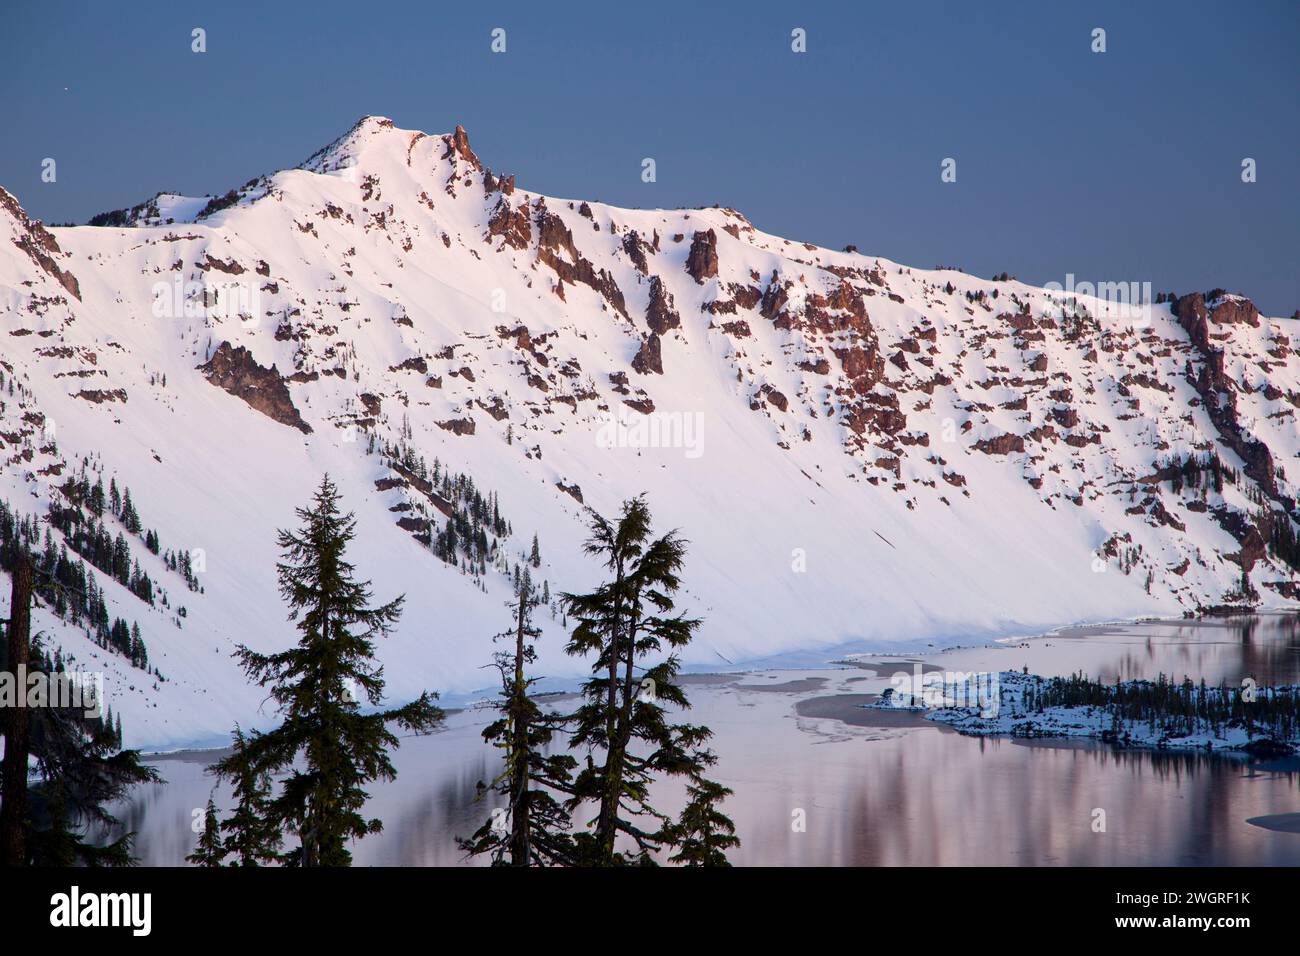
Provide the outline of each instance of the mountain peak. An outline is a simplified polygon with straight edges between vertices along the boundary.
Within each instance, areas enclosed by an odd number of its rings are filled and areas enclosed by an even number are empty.
[[[396,129],[391,118],[374,115],[363,115],[345,133],[315,152],[299,165],[300,169],[320,173],[326,173],[354,166],[361,152],[376,136]]]
[[[405,162],[414,143],[431,136],[423,131],[398,128],[390,118],[378,115],[364,115],[356,121],[348,131],[309,157],[299,168],[310,172],[329,173],[359,165],[364,155],[373,151],[388,152],[398,151]],[[483,167],[470,146],[468,134],[462,125],[457,124],[451,134],[437,134],[447,146],[443,159],[459,156],[477,170]]]
[[[453,133],[450,138],[449,144],[454,151],[468,162],[476,169],[480,169],[482,165],[470,146],[468,135],[463,125],[457,124]]]

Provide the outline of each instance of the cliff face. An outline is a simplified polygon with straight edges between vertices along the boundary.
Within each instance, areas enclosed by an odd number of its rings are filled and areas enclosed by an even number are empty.
[[[242,400],[248,405],[271,419],[309,434],[312,430],[303,419],[293,403],[286,383],[275,367],[265,368],[257,364],[249,350],[241,346],[233,348],[229,342],[222,342],[209,361],[198,367],[210,382]]]
[[[61,483],[83,469],[129,486],[165,548],[203,551],[203,588],[163,611],[106,582],[110,607],[138,622],[165,681],[152,688],[126,670],[112,700],[152,743],[187,742],[256,718],[258,702],[222,649],[237,641],[268,650],[289,641],[274,583],[275,535],[328,470],[358,513],[360,573],[409,598],[401,629],[382,649],[395,696],[429,687],[466,693],[481,685],[485,637],[498,632],[512,566],[537,532],[551,592],[588,586],[600,574],[581,553],[588,508],[612,515],[623,498],[646,491],[658,519],[689,537],[691,609],[708,620],[688,666],[848,643],[891,648],[1137,614],[1180,614],[1211,606],[1293,605],[1300,362],[1292,348],[1297,322],[1262,316],[1246,298],[1217,291],[1139,307],[829,250],[764,234],[733,209],[631,210],[537,195],[481,162],[464,131],[428,136],[371,116],[305,162],[212,198],[165,196],[100,220],[112,226],[46,229],[0,192],[0,498],[37,516],[62,499]],[[472,510],[473,493],[507,513],[511,527],[447,547],[447,531]],[[583,666],[563,656],[561,619],[543,613],[542,666],[561,678]],[[84,661],[100,652],[78,629],[51,618],[39,623]],[[137,550],[157,581],[176,577],[161,557]]]

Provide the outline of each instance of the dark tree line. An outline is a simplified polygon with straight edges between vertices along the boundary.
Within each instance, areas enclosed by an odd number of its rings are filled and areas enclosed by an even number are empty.
[[[73,560],[66,544],[55,545],[50,529],[46,528],[43,543],[38,524],[31,516],[17,516],[6,503],[0,500],[0,569],[12,573],[19,556],[30,553],[35,567],[34,593],[62,619],[86,628],[88,635],[99,647],[117,653],[142,670],[150,670],[148,654],[138,623],[110,616],[102,587],[82,555]],[[50,523],[58,528],[53,518]]]
[[[1240,484],[1240,473],[1224,464],[1215,452],[1211,451],[1202,456],[1191,454],[1184,456],[1176,456],[1160,468],[1160,472],[1167,475],[1173,492],[1178,495],[1186,487],[1197,489],[1204,487],[1208,490],[1212,489],[1217,494],[1222,494],[1225,483],[1233,485]]]
[[[1168,481],[1173,492],[1178,495],[1186,488],[1222,494],[1225,484],[1240,487],[1242,475],[1238,470],[1225,464],[1213,450],[1200,456],[1192,454],[1174,457],[1157,470],[1164,480]],[[1297,530],[1296,516],[1275,509],[1264,493],[1251,486],[1246,489],[1246,496],[1257,508],[1250,519],[1267,543],[1270,554],[1295,571],[1300,572],[1300,534]],[[1238,592],[1245,597],[1253,596],[1254,589],[1244,572]]]
[[[102,478],[92,486],[84,470],[80,475],[69,479],[61,488],[65,504],[52,500],[49,510],[50,525],[60,531],[68,546],[98,569],[113,578],[150,606],[155,604],[155,584],[133,556],[127,535],[140,536],[142,526],[128,491],[120,497],[114,480],[110,494],[109,510],[122,524],[125,530],[113,535],[103,521],[105,510],[105,496]]]
[[[386,464],[431,499],[446,516],[443,526],[435,531],[417,536],[445,563],[464,567],[479,575],[486,574],[488,563],[495,560],[500,539],[512,534],[510,522],[503,516],[498,495],[490,491],[485,494],[469,474],[453,472],[436,458],[432,467],[404,440],[400,444],[387,443],[382,446],[382,455]]]
[[[1159,728],[1172,738],[1204,733],[1220,735],[1224,729],[1245,728],[1249,735],[1288,741],[1300,732],[1300,687],[1257,687],[1250,693],[1223,685],[1210,687],[1203,679],[1198,685],[1186,677],[1180,683],[1161,673],[1155,681],[1139,680],[1107,684],[1076,674],[1063,678],[1037,679],[1025,689],[1021,704],[1028,710],[1040,712],[1049,707],[1093,707],[1104,710],[1118,722],[1146,723],[1153,731]]]
[[[1286,515],[1278,515],[1272,523],[1270,541],[1270,546],[1273,553],[1295,571],[1300,572],[1300,537],[1297,533],[1296,522]]]

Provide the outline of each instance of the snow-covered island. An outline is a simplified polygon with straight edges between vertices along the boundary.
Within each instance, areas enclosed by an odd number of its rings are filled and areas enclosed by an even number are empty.
[[[1049,678],[1005,671],[994,674],[926,675],[926,684],[909,688],[890,687],[867,708],[926,711],[926,717],[971,736],[1006,735],[1023,738],[1090,738],[1120,746],[1241,752],[1264,756],[1294,753],[1300,741],[1300,686],[1261,687],[1248,680],[1241,687],[1209,686],[1186,679],[1178,683],[1162,674],[1156,681],[1142,680],[1104,684],[1081,675]]]

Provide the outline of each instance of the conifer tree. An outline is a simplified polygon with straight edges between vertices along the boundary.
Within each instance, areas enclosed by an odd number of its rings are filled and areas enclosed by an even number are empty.
[[[195,850],[186,857],[186,861],[196,866],[211,867],[220,867],[225,853],[220,835],[220,826],[214,801],[210,795],[204,817],[204,827]]]
[[[102,518],[104,512],[105,500],[105,495],[102,480],[100,476],[91,491],[88,503],[89,510],[98,518]]]
[[[106,807],[125,796],[134,784],[160,779],[155,769],[141,765],[138,752],[122,750],[120,715],[115,725],[89,687],[74,697],[67,687],[56,696],[53,685],[70,680],[60,654],[52,659],[30,633],[31,556],[24,546],[18,554],[5,555],[6,563],[14,564],[14,593],[5,641],[0,643],[0,671],[25,667],[29,678],[40,676],[51,689],[45,706],[15,709],[4,722],[6,749],[3,862],[10,865],[63,866],[131,866],[132,832],[105,841],[103,835],[117,829],[118,821]],[[29,757],[35,761],[35,775],[29,777]],[[18,714],[25,718],[21,727],[13,721]],[[16,787],[26,789],[11,800]]]
[[[529,693],[535,679],[527,675],[527,666],[535,661],[534,641],[542,632],[532,624],[531,614],[537,600],[526,569],[516,596],[514,627],[495,638],[511,640],[512,648],[494,655],[494,663],[500,672],[502,688],[497,707],[500,717],[482,731],[485,739],[503,752],[503,769],[491,786],[480,785],[481,790],[493,790],[507,799],[507,814],[494,814],[470,839],[457,841],[470,856],[490,852],[494,865],[531,866],[572,864],[575,857],[569,814],[554,794],[572,795],[571,773],[577,762],[567,753],[549,755],[545,753],[564,717],[545,714]]]
[[[541,562],[538,536],[534,533],[530,555],[529,562],[534,569],[539,568]]]
[[[673,613],[687,544],[674,531],[652,540],[650,512],[642,496],[625,502],[617,524],[595,515],[585,552],[602,560],[611,578],[589,594],[563,594],[564,606],[577,622],[566,649],[571,655],[594,655],[591,677],[585,682],[569,746],[588,749],[586,767],[576,776],[569,808],[592,801],[599,809],[590,829],[575,836],[579,862],[587,865],[654,864],[654,851],[679,847],[690,862],[706,858],[715,863],[728,846],[729,821],[716,809],[726,790],[703,780],[702,771],[717,760],[704,746],[711,734],[707,727],[669,723],[664,705],[685,709],[690,705],[676,680],[678,660],[674,651],[686,645],[701,622]],[[660,776],[687,776],[695,789],[687,818],[675,823],[649,803],[649,786]],[[669,656],[647,666],[666,649]],[[633,848],[631,852],[618,848],[619,840]],[[705,841],[707,848],[697,848],[691,841]]]
[[[297,647],[267,655],[242,646],[235,653],[250,680],[268,689],[283,714],[283,724],[269,732],[251,734],[243,751],[232,754],[214,766],[220,777],[235,778],[247,770],[265,774],[289,771],[278,794],[269,801],[269,823],[279,830],[296,832],[301,845],[280,855],[282,863],[298,866],[347,866],[352,860],[346,842],[382,830],[381,820],[362,817],[369,781],[390,781],[397,775],[387,752],[399,742],[388,724],[419,733],[431,731],[444,717],[428,691],[406,706],[362,714],[360,698],[377,707],[383,699],[383,668],[374,662],[374,639],[387,635],[400,617],[404,597],[372,608],[370,582],[358,582],[344,552],[355,535],[355,516],[339,512],[339,491],[326,474],[309,507],[297,509],[301,530],[279,532],[279,544],[284,558],[277,565],[281,594],[300,633]]]
[[[732,790],[695,774],[687,790],[689,801],[678,820],[666,828],[668,840],[677,850],[669,857],[669,861],[689,866],[730,866],[725,851],[740,845],[733,822],[718,809],[723,800],[732,794]]]
[[[38,708],[33,710],[33,755],[37,760],[38,779],[29,789],[31,831],[28,843],[28,861],[35,866],[128,866],[136,863],[131,851],[135,833],[127,833],[107,842],[95,837],[95,832],[113,831],[120,824],[107,807],[126,796],[133,785],[160,780],[157,770],[142,764],[136,751],[121,749],[121,732],[103,715],[89,714],[83,706]],[[55,673],[47,657],[41,669],[51,675]]]
[[[131,498],[131,491],[127,488],[122,499],[120,515],[120,520],[128,532],[132,534],[138,534],[142,527],[140,519]]]
[[[234,733],[232,787],[236,804],[234,813],[219,825],[223,835],[223,853],[232,857],[231,866],[253,867],[276,862],[283,839],[270,807],[271,785],[268,773],[257,769],[247,758],[248,737],[236,726]]]

